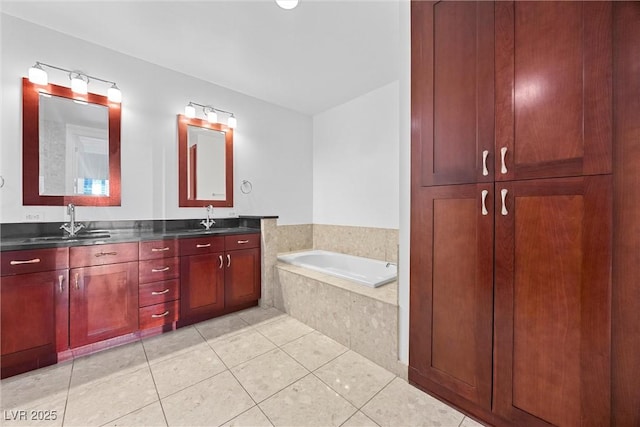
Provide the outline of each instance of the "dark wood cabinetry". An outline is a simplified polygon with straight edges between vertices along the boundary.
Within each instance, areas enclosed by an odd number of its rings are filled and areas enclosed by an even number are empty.
[[[202,320],[256,303],[260,297],[261,278],[260,273],[260,234],[240,234],[238,235],[183,239],[180,247],[181,255],[181,324],[187,324]]]
[[[57,362],[57,352],[66,350],[68,343],[68,309],[69,305],[68,256],[68,248],[25,251],[5,252],[0,255],[2,262],[2,275],[0,279],[1,371],[2,378],[52,364]]]
[[[412,174],[409,381],[491,424],[527,426],[613,425],[614,418],[633,426],[640,421],[640,411],[634,410],[629,378],[640,380],[637,364],[640,338],[624,339],[621,330],[633,331],[631,307],[640,308],[629,296],[636,285],[640,260],[619,270],[614,257],[633,246],[638,254],[640,219],[630,219],[640,206],[631,193],[637,192],[640,150],[634,149],[640,117],[630,105],[640,92],[640,84],[630,71],[640,64],[640,31],[629,30],[640,27],[640,4],[620,2],[412,2]],[[442,73],[453,65],[464,68],[467,74]],[[482,150],[489,151],[486,171],[482,162]],[[487,32],[492,34],[494,45],[485,40]],[[479,135],[491,135],[487,146]],[[627,301],[616,300],[614,295],[627,295]]]
[[[76,247],[70,248],[70,263],[72,267],[70,271],[70,347],[75,348],[134,332],[138,329],[138,243],[133,243],[116,244]]]
[[[185,322],[196,321],[212,317],[224,308],[224,237],[202,237],[198,238],[183,239],[180,246],[181,258],[181,297],[180,301],[181,317]]]

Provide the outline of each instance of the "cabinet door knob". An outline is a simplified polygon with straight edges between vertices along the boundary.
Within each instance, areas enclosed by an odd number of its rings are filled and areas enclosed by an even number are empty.
[[[40,263],[41,260],[38,258],[33,258],[35,259],[27,260],[13,260],[9,263],[12,265],[31,264]]]
[[[164,272],[169,270],[170,268],[171,267],[167,266],[166,267],[158,269],[153,268],[151,271],[154,272]]]
[[[167,251],[171,248],[167,247],[162,247],[164,248],[152,248],[151,251],[154,252],[158,252]]]
[[[489,192],[487,191],[489,190],[482,190],[482,215],[484,216],[488,215],[488,211],[486,207],[486,198]]]
[[[508,171],[506,165],[506,161],[507,147],[502,147],[500,151],[501,153],[501,172],[502,174],[506,174]]]
[[[152,295],[154,296],[161,295],[168,293],[170,290],[171,289],[166,289],[162,291],[152,291],[151,294]]]
[[[227,259],[227,267],[230,267],[231,263],[231,259],[229,254],[226,255]]]
[[[482,160],[483,170],[482,175],[484,176],[488,176],[489,174],[489,172],[487,166],[487,159],[489,154],[489,150],[484,150],[482,154]]]
[[[221,255],[219,255],[219,263],[220,261],[219,268],[222,269],[223,267],[223,256]]]
[[[506,205],[506,198],[508,191],[507,189],[502,189],[501,191],[501,195],[502,205],[501,214],[504,216],[508,215],[508,211]]]
[[[206,248],[211,246],[210,242],[209,244],[198,244],[197,243],[196,248]]]
[[[58,277],[59,283],[59,289],[60,293],[63,293],[64,289],[63,287],[64,277],[63,275],[59,275]]]
[[[171,312],[167,311],[163,312],[165,313],[159,314],[152,314],[151,317],[154,318],[160,318],[165,317]]]

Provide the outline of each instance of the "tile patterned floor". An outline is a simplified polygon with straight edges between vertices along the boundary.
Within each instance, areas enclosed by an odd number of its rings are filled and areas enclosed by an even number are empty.
[[[2,417],[0,425],[44,426],[409,426],[476,427],[480,425],[457,411],[423,393],[367,359],[298,321],[276,310],[257,307],[161,335],[4,380],[0,384]],[[36,420],[34,415],[50,419]]]

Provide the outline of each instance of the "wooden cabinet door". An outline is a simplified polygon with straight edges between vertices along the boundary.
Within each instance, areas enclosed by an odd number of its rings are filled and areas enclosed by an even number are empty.
[[[496,61],[495,95],[496,109],[496,151],[495,162],[496,180],[509,180],[601,174],[610,173],[612,169],[612,2],[532,1],[500,2],[496,4]],[[505,150],[505,169],[502,164],[502,150]]]
[[[259,248],[230,251],[226,253],[225,288],[225,307],[232,307],[246,302],[255,301],[260,298],[261,290],[261,283],[260,252]]]
[[[181,290],[180,305],[181,309],[180,316],[183,320],[190,317],[197,317],[211,315],[224,308],[224,269],[225,265],[224,252],[197,255],[181,256]]]
[[[495,259],[495,289],[494,410],[515,425],[596,426],[610,425],[610,375],[611,279],[612,185],[610,176],[583,177],[525,181],[496,184]]]
[[[493,181],[494,133],[494,2],[456,1],[426,2],[415,1],[411,5],[412,57],[412,142],[414,154],[414,169],[421,186],[425,186]],[[483,159],[487,165],[483,168]]]
[[[65,350],[67,342],[68,326],[66,316],[68,308],[68,270],[60,270],[1,277],[0,281],[1,351],[2,378],[52,364],[57,362],[57,351]]]
[[[425,187],[414,193],[412,204],[412,224],[410,311],[409,380],[429,389],[447,390],[489,410],[491,406],[493,280],[493,184]]]
[[[129,262],[108,265],[76,268],[70,270],[70,343],[72,348],[130,333],[138,330],[138,262]]]

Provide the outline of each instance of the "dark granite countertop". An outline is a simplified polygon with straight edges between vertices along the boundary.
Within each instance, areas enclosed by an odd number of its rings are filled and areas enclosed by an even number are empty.
[[[194,238],[207,236],[260,233],[260,219],[268,217],[253,216],[248,217],[215,219],[216,223],[209,231],[199,224],[200,220],[166,220],[91,222],[81,221],[86,227],[79,232],[77,237],[71,237],[63,238],[64,233],[59,228],[62,223],[32,223],[2,224],[0,230],[0,251],[23,250],[92,245],[167,239],[175,239]]]

